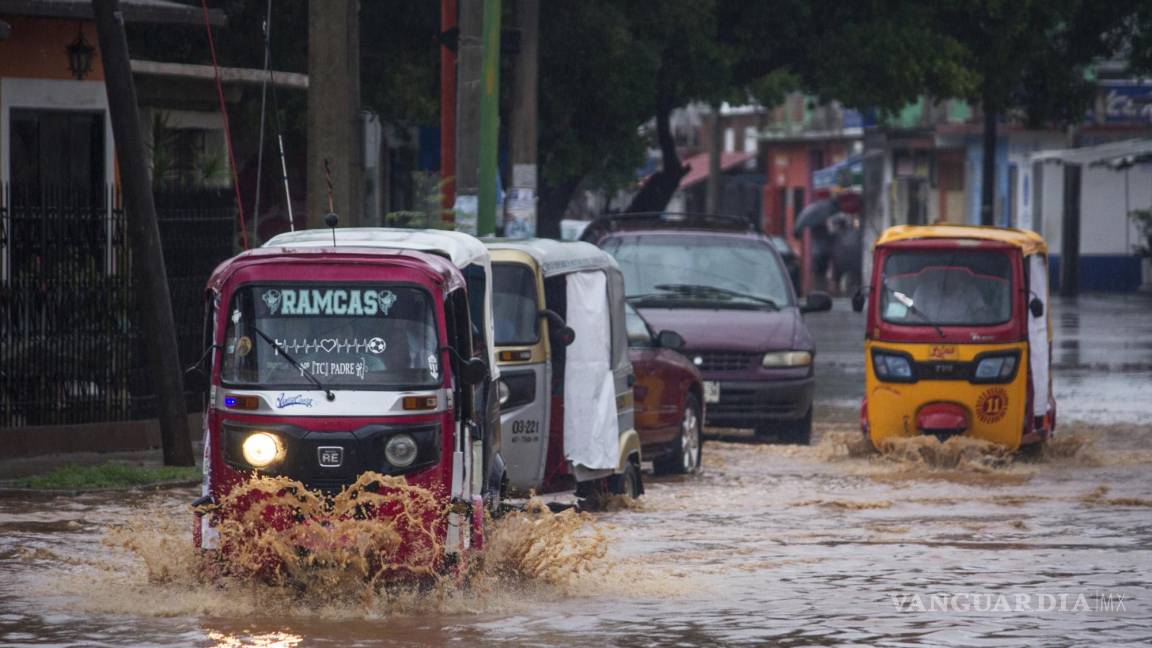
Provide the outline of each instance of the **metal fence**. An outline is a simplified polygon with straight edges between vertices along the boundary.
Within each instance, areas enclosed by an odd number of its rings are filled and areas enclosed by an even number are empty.
[[[157,399],[147,367],[139,313],[148,306],[136,298],[123,208],[118,193],[107,187],[36,188],[0,186],[0,428],[30,425],[57,425],[151,418],[156,415]],[[176,325],[180,359],[185,366],[197,360],[202,350],[202,289],[213,267],[233,253],[233,206],[229,192],[202,190],[159,190],[155,196]],[[192,376],[185,382],[189,409],[200,408],[203,380]]]

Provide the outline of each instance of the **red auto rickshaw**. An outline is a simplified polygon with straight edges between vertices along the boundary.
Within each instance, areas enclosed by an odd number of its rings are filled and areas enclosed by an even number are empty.
[[[210,393],[205,415],[204,484],[194,542],[203,550],[223,549],[218,528],[227,514],[220,504],[253,475],[289,478],[313,492],[335,495],[373,473],[423,489],[438,502],[430,527],[435,534],[437,570],[482,545],[484,513],[496,511],[504,478],[499,452],[499,418],[485,401],[497,392],[484,347],[491,327],[489,317],[472,315],[484,297],[470,299],[467,269],[487,263],[487,251],[479,241],[453,233],[419,232],[420,249],[398,244],[393,230],[337,230],[335,246],[330,231],[299,233],[235,257],[218,267],[208,283],[206,329],[210,335]],[[393,506],[366,511],[358,506],[352,515],[386,518],[404,515]],[[281,510],[265,513],[270,524],[308,523]]]

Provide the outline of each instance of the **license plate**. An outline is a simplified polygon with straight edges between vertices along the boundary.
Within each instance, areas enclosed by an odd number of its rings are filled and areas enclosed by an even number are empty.
[[[716,403],[720,401],[720,383],[713,381],[706,381],[703,383],[704,399],[705,403]]]

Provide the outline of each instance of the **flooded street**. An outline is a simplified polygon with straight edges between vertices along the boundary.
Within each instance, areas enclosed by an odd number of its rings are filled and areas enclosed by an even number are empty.
[[[703,475],[690,478],[647,478],[647,492],[640,505],[559,523],[551,515],[502,521],[494,546],[516,555],[481,571],[472,586],[351,596],[344,592],[295,590],[250,584],[204,585],[190,573],[191,490],[0,500],[0,645],[192,646],[435,645],[862,645],[985,646],[1148,645],[1152,640],[1152,427],[1148,300],[1130,305],[1109,303],[1111,322],[1099,321],[1082,302],[1074,319],[1057,303],[1057,395],[1061,400],[1059,438],[1043,456],[1012,460],[984,445],[914,439],[878,455],[862,449],[852,402],[862,343],[835,332],[856,329],[841,302],[833,313],[808,318],[821,344],[821,407],[812,447],[752,444],[738,433],[705,443]]]

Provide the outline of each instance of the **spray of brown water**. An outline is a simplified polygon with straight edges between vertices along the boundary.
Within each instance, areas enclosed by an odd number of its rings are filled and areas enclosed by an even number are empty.
[[[607,592],[627,596],[668,596],[681,591],[635,571],[641,567],[618,565],[608,558],[607,525],[573,509],[555,513],[535,498],[521,510],[488,522],[485,550],[463,569],[444,573],[430,567],[426,549],[440,550],[435,514],[443,513],[443,502],[432,493],[380,476],[368,476],[332,499],[284,479],[256,478],[219,504],[234,514],[219,525],[224,553],[208,558],[192,547],[188,512],[167,507],[151,509],[110,530],[103,543],[113,551],[79,569],[61,568],[49,587],[54,595],[72,595],[81,607],[95,611],[158,615],[200,614],[229,617],[268,614],[280,617],[380,618],[398,615],[471,613],[486,610],[505,612],[533,601],[574,596],[602,596]],[[267,522],[269,513],[291,515],[296,523],[281,527]],[[390,512],[382,518],[367,515],[372,506]],[[398,574],[419,576],[418,581],[393,579]]]

